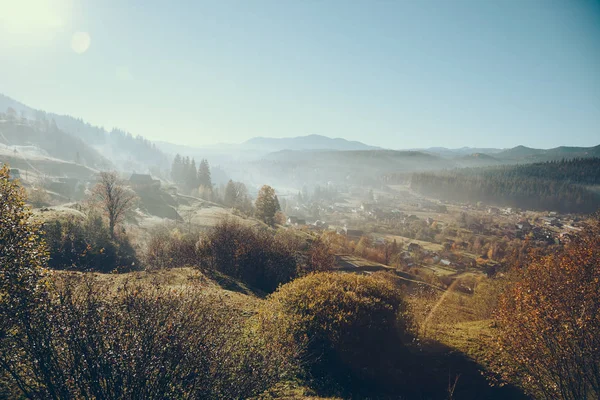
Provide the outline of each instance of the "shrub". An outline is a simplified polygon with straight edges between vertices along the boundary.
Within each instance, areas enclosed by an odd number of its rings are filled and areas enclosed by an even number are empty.
[[[303,276],[315,272],[326,272],[332,270],[335,264],[335,258],[327,244],[318,237],[310,242],[306,256],[302,258],[301,262],[298,263],[298,276]]]
[[[215,270],[239,279],[253,287],[268,292],[273,292],[279,285],[291,281],[296,275],[296,261],[294,255],[289,249],[282,245],[266,230],[261,230],[245,226],[237,222],[229,220],[224,220],[212,229],[209,233],[201,242],[199,248],[199,258],[200,268]]]
[[[293,363],[271,352],[264,342],[244,329],[243,320],[217,296],[205,294],[192,287],[179,291],[150,285],[136,286],[127,282],[114,291],[107,284],[98,282],[88,275],[83,278],[67,274],[65,279],[55,281],[51,299],[42,303],[41,311],[28,322],[21,319],[17,325],[18,333],[0,341],[0,365],[10,372],[13,381],[26,398],[111,398],[128,399],[151,398],[190,398],[195,399],[240,398],[259,394],[280,380],[293,374]]]
[[[123,272],[138,268],[138,264],[135,252],[130,243],[127,235],[122,234],[112,237],[108,228],[100,215],[91,212],[83,219],[70,216],[49,221],[44,224],[44,237],[48,245],[50,254],[49,267],[55,269],[64,269],[82,271],[88,271],[109,272],[115,270]]]
[[[165,228],[153,230],[150,235],[145,253],[145,262],[147,267],[152,268],[172,268],[188,266],[193,266],[198,264],[198,253],[197,246],[199,239],[199,235],[190,233],[182,233],[178,230],[169,231]]]
[[[386,280],[351,274],[329,273],[316,273],[296,280],[283,286],[270,296],[259,311],[257,318],[260,329],[275,342],[287,343],[300,346],[308,373],[319,382],[327,382],[331,380],[344,386],[352,384],[364,389],[369,387],[369,382],[376,386],[390,384],[402,358],[403,344],[411,338],[412,320],[402,293]]]
[[[499,338],[501,348],[508,357],[508,363],[500,366],[505,377],[519,383],[534,397],[550,399],[584,399],[600,397],[600,278],[600,223],[596,223],[575,239],[560,253],[548,256],[535,256],[521,273],[521,278],[501,297],[497,319],[502,332]]]

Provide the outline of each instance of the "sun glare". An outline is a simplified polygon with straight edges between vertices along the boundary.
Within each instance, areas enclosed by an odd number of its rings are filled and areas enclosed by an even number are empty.
[[[86,32],[77,32],[73,34],[71,41],[71,47],[74,52],[78,54],[82,54],[86,52],[90,46],[91,40],[90,35]]]
[[[5,0],[0,0],[0,31],[4,31],[4,35],[10,45],[33,45],[50,40],[58,33],[64,29],[70,21],[73,3],[72,0],[21,0],[17,1]]]

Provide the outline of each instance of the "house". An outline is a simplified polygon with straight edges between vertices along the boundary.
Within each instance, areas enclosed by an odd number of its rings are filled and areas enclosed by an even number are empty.
[[[365,212],[369,212],[373,210],[374,209],[374,205],[370,203],[362,203],[360,207],[361,211]]]
[[[306,220],[298,217],[293,216],[289,216],[287,220],[287,224],[290,225],[298,226],[299,225],[306,225]]]
[[[129,185],[135,189],[161,188],[160,187],[160,180],[153,179],[151,175],[147,174],[141,174],[133,173],[129,180]]]
[[[498,215],[500,213],[500,209],[496,207],[489,207],[487,211],[488,214]]]
[[[559,219],[555,217],[542,217],[541,219],[543,220],[545,225],[551,226],[562,227],[562,225]]]
[[[527,232],[531,230],[532,229],[532,225],[526,220],[524,219],[520,221],[515,225],[518,230],[527,231]]]
[[[319,220],[318,220],[311,224],[317,228],[321,229],[325,229],[329,226],[328,225],[325,221]]]
[[[416,243],[410,243],[408,246],[408,251],[413,252],[422,250],[422,246]]]
[[[381,237],[377,237],[376,239],[375,237],[374,243],[377,245],[385,245],[386,243],[386,242],[385,238]]]
[[[48,186],[49,190],[67,197],[69,198],[74,197],[78,191],[83,192],[82,188],[82,183],[76,178],[66,178],[62,177],[50,182]]]
[[[359,238],[363,236],[364,234],[365,233],[361,230],[349,229],[345,227],[338,232],[339,233],[345,235],[348,237],[353,238]]]

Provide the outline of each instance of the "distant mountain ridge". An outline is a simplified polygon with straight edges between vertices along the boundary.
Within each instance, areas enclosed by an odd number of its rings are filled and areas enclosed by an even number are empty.
[[[274,151],[283,150],[330,150],[345,151],[368,150],[380,150],[380,147],[373,146],[357,141],[351,141],[341,138],[332,138],[321,135],[312,134],[310,135],[287,138],[278,138],[256,137],[243,142],[241,146],[246,147],[252,147],[266,149]]]
[[[559,160],[563,158],[577,158],[600,157],[600,146],[588,147],[578,147],[560,146],[555,148],[545,149],[540,149],[519,145],[512,148],[503,149],[493,148],[478,148],[464,147],[455,149],[451,149],[443,147],[434,147],[423,149],[414,149],[417,151],[425,152],[456,160],[459,164],[476,162],[483,163],[487,161],[494,163],[500,162],[505,164],[518,163],[528,163]]]
[[[548,149],[539,149],[522,146],[517,146],[513,148],[502,151],[494,155],[497,158],[503,160],[530,162],[548,161],[559,160],[563,158],[579,158],[600,157],[600,145],[592,147],[572,147],[564,146]]]

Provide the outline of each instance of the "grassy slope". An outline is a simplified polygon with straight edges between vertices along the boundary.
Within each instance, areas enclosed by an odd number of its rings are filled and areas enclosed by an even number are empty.
[[[411,296],[410,301],[414,309],[417,321],[421,329],[421,350],[414,354],[410,370],[407,374],[414,385],[414,396],[434,399],[445,393],[449,377],[452,381],[459,375],[455,393],[456,399],[486,399],[523,398],[520,392],[511,387],[490,387],[485,377],[485,360],[494,355],[493,349],[494,329],[490,319],[481,318],[478,303],[469,295],[452,290],[445,295],[438,292]],[[198,284],[203,286],[207,292],[216,293],[246,317],[253,316],[265,295],[248,287],[242,283],[221,275],[207,276],[191,268],[178,268],[176,269],[115,275],[111,274],[95,274],[102,280],[107,280],[117,287],[127,280],[140,284],[148,284],[159,283],[175,289],[182,289],[191,284]],[[285,382],[263,394],[259,399],[276,399],[281,398],[295,399],[320,398],[302,383]]]

